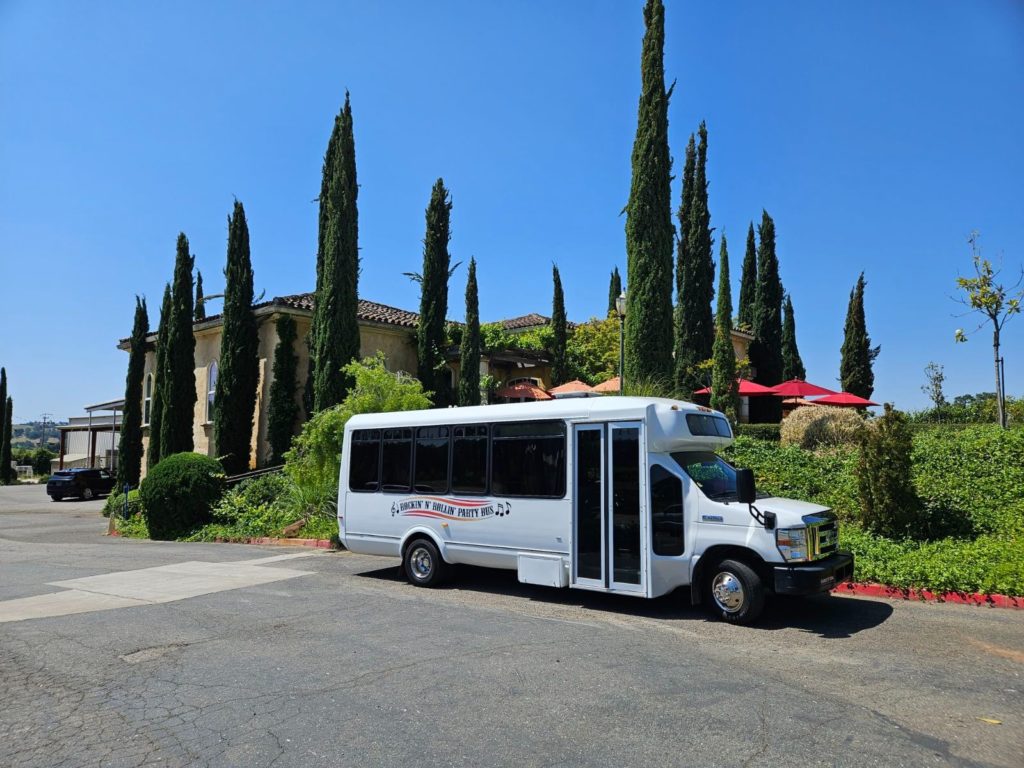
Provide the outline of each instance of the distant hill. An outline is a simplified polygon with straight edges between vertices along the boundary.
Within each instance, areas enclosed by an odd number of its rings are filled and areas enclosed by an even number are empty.
[[[43,440],[43,421],[33,421],[20,424],[12,424],[13,432],[11,443],[13,449],[33,449],[39,447],[45,447],[55,451],[59,448],[59,438],[57,427],[68,422],[47,422],[45,426],[46,440]]]

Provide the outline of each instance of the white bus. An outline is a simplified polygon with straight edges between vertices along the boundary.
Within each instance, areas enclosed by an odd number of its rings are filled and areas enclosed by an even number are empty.
[[[736,470],[714,452],[732,443],[731,428],[722,414],[690,403],[656,398],[607,397],[352,416],[344,431],[338,505],[339,536],[346,548],[357,553],[401,557],[406,575],[413,584],[430,587],[444,581],[454,563],[517,570],[520,582],[653,598],[687,586],[693,602],[702,602],[723,619],[739,623],[754,621],[762,610],[765,593],[808,594],[825,591],[852,576],[853,556],[837,551],[837,524],[829,509],[789,499],[757,497],[750,470]]]

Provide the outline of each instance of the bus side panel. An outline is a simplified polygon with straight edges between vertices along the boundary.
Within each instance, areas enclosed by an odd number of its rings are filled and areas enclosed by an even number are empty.
[[[430,530],[442,544],[446,561],[489,566],[516,568],[516,554],[521,551],[568,554],[571,526],[571,502],[570,498],[552,499],[439,496],[369,493],[345,493],[345,545],[354,552],[400,556],[400,544],[413,528]]]

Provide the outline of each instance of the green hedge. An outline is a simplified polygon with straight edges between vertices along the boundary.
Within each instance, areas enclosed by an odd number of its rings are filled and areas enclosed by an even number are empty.
[[[901,588],[921,588],[941,592],[975,592],[1024,596],[1024,536],[1007,536],[984,535],[974,539],[944,539],[928,542],[895,541],[871,534],[854,525],[847,525],[840,528],[840,546],[855,555],[855,580],[880,583]]]
[[[740,423],[735,426],[735,432],[737,436],[743,436],[768,441],[779,442],[781,433],[781,424],[750,424]]]
[[[143,506],[143,513],[151,539],[175,539],[209,522],[211,508],[220,498],[224,489],[224,479],[223,470],[219,462],[212,458],[194,453],[179,453],[165,458],[152,468],[141,484],[140,495]]]
[[[110,517],[111,513],[116,513],[119,517],[124,515],[124,493],[116,492],[108,496],[103,508],[102,513],[103,517]],[[128,516],[130,517],[142,513],[142,505],[138,488],[129,491],[128,498]]]

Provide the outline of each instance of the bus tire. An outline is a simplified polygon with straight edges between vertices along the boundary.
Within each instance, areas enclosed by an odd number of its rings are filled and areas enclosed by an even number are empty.
[[[764,585],[756,572],[748,565],[738,560],[726,559],[709,569],[705,583],[705,603],[715,616],[727,622],[739,624],[749,624],[757,620],[763,610],[765,599]]]
[[[434,543],[429,538],[416,538],[407,546],[403,560],[403,566],[409,582],[416,586],[427,587],[437,586],[445,581],[449,572],[449,567],[444,561]]]

